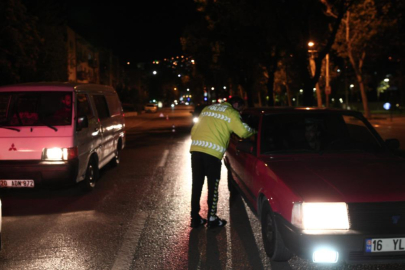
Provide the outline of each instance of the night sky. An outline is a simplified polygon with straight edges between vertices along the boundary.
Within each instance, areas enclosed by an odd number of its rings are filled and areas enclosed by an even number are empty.
[[[186,25],[194,21],[197,14],[193,0],[140,1],[127,1],[117,0],[108,2],[102,1],[98,2],[86,0],[73,0],[68,2],[68,24],[79,34],[92,43],[96,45],[113,49],[114,53],[120,57],[123,61],[142,62],[180,55],[181,53],[180,37]]]

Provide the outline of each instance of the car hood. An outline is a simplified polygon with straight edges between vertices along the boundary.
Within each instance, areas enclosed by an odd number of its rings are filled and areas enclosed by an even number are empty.
[[[312,202],[330,201],[359,202],[404,201],[405,201],[405,159],[392,157],[380,157],[363,155],[343,156],[338,157],[334,156],[320,155],[310,157],[303,155],[302,157],[294,158],[271,158],[263,160],[275,176],[286,184],[297,196],[301,197],[303,201]]]

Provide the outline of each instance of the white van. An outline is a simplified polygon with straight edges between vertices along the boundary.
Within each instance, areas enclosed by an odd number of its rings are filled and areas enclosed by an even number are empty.
[[[32,83],[0,87],[0,187],[22,187],[31,188],[39,186],[55,186],[67,185],[81,182],[85,190],[92,190],[95,186],[100,169],[108,163],[118,166],[120,159],[120,151],[125,147],[125,125],[123,112],[120,100],[116,92],[112,87],[93,84],[65,83]]]

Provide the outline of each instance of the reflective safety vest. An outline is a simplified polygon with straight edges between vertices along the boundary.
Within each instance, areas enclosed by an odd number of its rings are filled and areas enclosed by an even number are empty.
[[[199,116],[199,120],[193,127],[191,131],[191,143],[190,152],[195,151],[202,152],[216,157],[221,160],[228,146],[231,133],[233,132],[241,138],[246,138],[256,133],[256,131],[241,121],[241,117],[238,111],[233,108],[231,104],[224,102],[225,103],[211,105],[204,108]]]

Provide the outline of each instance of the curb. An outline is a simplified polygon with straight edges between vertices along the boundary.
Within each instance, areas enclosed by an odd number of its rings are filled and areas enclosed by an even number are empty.
[[[124,115],[125,117],[136,116],[138,115],[138,112],[125,112]]]

